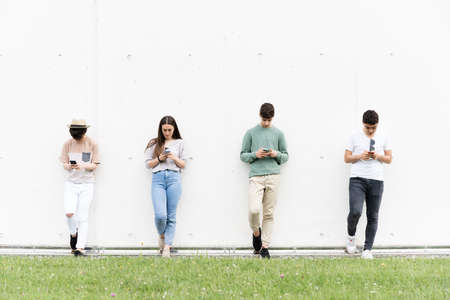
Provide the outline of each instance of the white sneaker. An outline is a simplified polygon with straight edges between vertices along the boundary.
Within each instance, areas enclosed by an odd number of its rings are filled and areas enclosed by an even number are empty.
[[[165,244],[165,239],[163,238],[160,237],[162,236],[159,236],[158,241],[159,246],[160,254],[162,254]]]
[[[364,250],[362,253],[361,257],[362,259],[366,259],[370,260],[374,258],[373,257],[371,250]]]
[[[170,248],[168,247],[164,247],[163,251],[162,252],[162,257],[165,258],[170,258],[171,254],[170,256]]]
[[[351,254],[353,254],[357,252],[356,244],[356,240],[355,236],[348,236],[348,238],[346,246],[346,253]]]

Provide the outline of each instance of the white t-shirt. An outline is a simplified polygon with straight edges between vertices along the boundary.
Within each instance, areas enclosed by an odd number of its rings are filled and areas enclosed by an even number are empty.
[[[366,161],[360,160],[352,164],[351,169],[351,177],[359,177],[367,179],[371,179],[375,180],[384,181],[383,163],[378,160],[370,159]],[[345,150],[351,151],[355,155],[361,154],[365,151],[370,151],[371,139],[366,135],[362,129],[353,133]],[[378,154],[384,155],[384,150],[392,150],[387,138],[384,134],[376,132],[372,139],[376,143],[372,146],[376,149],[374,151]]]
[[[181,139],[177,139],[169,142],[166,145],[169,151],[173,153],[176,157],[185,161],[189,158],[186,154],[184,146],[184,141]],[[176,165],[174,161],[168,158],[166,161],[160,163],[153,168],[151,172],[155,173],[159,171],[166,170],[180,171],[180,168]],[[144,156],[145,166],[149,169],[148,162],[153,159],[153,155],[156,145],[153,145],[145,151]]]

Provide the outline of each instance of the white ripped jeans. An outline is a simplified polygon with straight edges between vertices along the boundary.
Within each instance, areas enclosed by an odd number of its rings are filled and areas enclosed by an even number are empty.
[[[93,198],[94,190],[94,183],[82,183],[78,184],[66,181],[64,191],[64,207],[70,234],[75,236],[78,228],[78,238],[76,247],[79,249],[84,249],[86,245],[88,233],[88,225],[89,209]],[[67,214],[75,214],[71,217],[67,217]]]

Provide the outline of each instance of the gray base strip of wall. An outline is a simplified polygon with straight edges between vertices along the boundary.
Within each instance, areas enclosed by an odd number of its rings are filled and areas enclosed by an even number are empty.
[[[372,252],[375,257],[407,257],[411,258],[420,257],[427,257],[431,258],[444,257],[450,258],[450,248],[429,248],[425,249],[374,249]],[[272,257],[285,258],[299,257],[314,258],[328,258],[359,257],[361,253],[349,255],[345,253],[343,249],[305,250],[297,249],[289,249],[279,250],[275,249],[270,251]],[[171,256],[180,257],[194,257],[198,256],[217,257],[245,257],[249,258],[258,256],[253,254],[253,250],[207,249],[175,249]],[[68,256],[72,255],[69,249],[21,248],[0,248],[0,256]],[[94,257],[121,256],[159,256],[159,250],[119,249],[93,249],[86,251],[88,255]]]

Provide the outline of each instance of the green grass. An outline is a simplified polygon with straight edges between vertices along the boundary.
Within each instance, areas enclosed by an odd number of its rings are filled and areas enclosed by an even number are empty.
[[[269,261],[256,259],[210,258],[201,257],[193,258],[174,258],[167,260],[156,257],[123,257],[85,258],[63,257],[52,258],[26,257],[0,257],[0,299],[243,299],[450,299],[450,259],[417,259],[395,258],[366,261],[357,258],[333,259],[273,259]],[[110,294],[117,294],[114,298]]]

